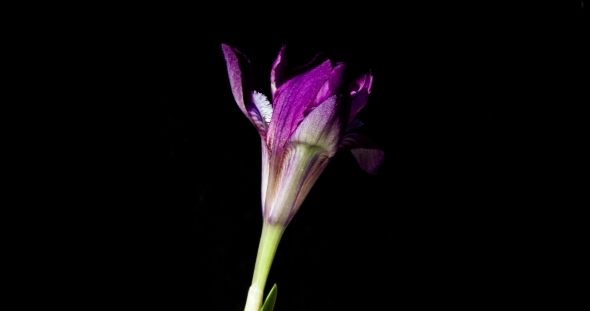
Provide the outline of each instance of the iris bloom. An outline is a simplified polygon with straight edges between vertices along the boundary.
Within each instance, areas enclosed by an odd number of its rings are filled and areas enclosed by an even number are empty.
[[[262,149],[262,207],[264,223],[252,286],[249,292],[246,310],[260,310],[263,289],[277,245],[284,230],[299,208],[312,187],[329,162],[339,150],[350,150],[362,169],[374,175],[385,155],[366,137],[352,131],[362,124],[355,117],[365,105],[371,92],[373,77],[370,72],[347,84],[344,75],[345,64],[339,63],[333,66],[330,60],[317,56],[308,64],[288,72],[286,70],[285,47],[281,49],[271,69],[271,93],[269,98],[256,89],[250,62],[238,49],[222,44],[233,95],[240,109],[254,125],[261,137]]]

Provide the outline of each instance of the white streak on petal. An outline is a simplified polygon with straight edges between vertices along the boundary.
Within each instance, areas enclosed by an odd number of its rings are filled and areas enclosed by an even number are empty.
[[[260,113],[267,125],[269,124],[272,116],[273,110],[271,103],[270,103],[265,95],[261,93],[254,91],[252,92],[253,100]]]

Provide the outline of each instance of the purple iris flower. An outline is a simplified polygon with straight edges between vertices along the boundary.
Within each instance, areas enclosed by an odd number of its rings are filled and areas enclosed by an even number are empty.
[[[235,100],[242,111],[254,125],[260,134],[262,145],[262,205],[264,220],[271,225],[287,226],[301,205],[311,188],[338,150],[350,150],[362,169],[374,175],[384,158],[384,153],[368,138],[352,131],[362,124],[355,118],[368,101],[374,77],[370,72],[361,76],[348,85],[344,78],[345,64],[339,63],[333,66],[330,60],[317,55],[309,64],[286,72],[285,47],[281,49],[271,69],[271,96],[268,97],[256,90],[250,61],[238,49],[222,44],[232,90]]]

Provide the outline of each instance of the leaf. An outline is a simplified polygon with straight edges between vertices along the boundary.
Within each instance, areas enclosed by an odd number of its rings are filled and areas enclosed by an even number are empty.
[[[273,311],[277,295],[277,287],[276,283],[275,283],[268,295],[262,307],[261,311]]]

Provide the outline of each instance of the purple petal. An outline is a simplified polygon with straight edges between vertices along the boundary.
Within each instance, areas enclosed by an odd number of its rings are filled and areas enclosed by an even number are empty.
[[[274,100],[274,95],[277,89],[285,82],[286,78],[285,73],[286,66],[285,49],[283,45],[272,67],[271,74],[271,95]]]
[[[350,150],[353,155],[362,169],[367,172],[374,175],[377,173],[379,167],[384,159],[384,152],[378,148],[376,144],[366,136],[356,133],[349,133],[343,139],[340,148]]]
[[[252,76],[252,72],[249,60],[238,50],[222,43],[222,48],[226,62],[230,83],[234,97],[238,105],[244,114],[248,115],[246,107],[250,97],[249,95],[253,90],[249,84],[247,83],[249,79],[245,76]],[[242,80],[246,77],[246,81]]]
[[[237,49],[224,44],[222,44],[222,48],[226,62],[230,83],[233,95],[239,107],[242,111],[255,126],[262,137],[266,137],[266,124],[262,115],[255,103],[253,99],[254,95],[254,77],[250,62],[244,54]]]
[[[302,143],[308,146],[318,147],[324,150],[328,157],[332,157],[338,150],[341,138],[343,134],[346,120],[345,114],[343,112],[344,107],[340,104],[342,100],[341,96],[333,95],[309,113],[299,125],[291,137],[290,142]]]
[[[315,99],[317,94],[323,85],[328,79],[332,70],[331,62],[327,60],[315,68],[289,80],[279,87],[275,93],[274,109],[273,114],[268,130],[268,136],[267,140],[272,153],[282,148],[305,116],[304,114],[309,106],[313,105]]]
[[[308,111],[312,109],[316,106],[325,101],[330,97],[334,95],[341,94],[345,85],[344,80],[344,72],[345,66],[343,63],[339,63],[333,68],[329,78],[324,84],[318,93],[314,102],[313,106],[308,108]]]
[[[349,121],[350,122],[355,118],[360,111],[366,104],[368,100],[371,90],[373,81],[373,77],[371,73],[369,73],[358,78],[354,82],[350,84],[351,96],[351,107]]]

